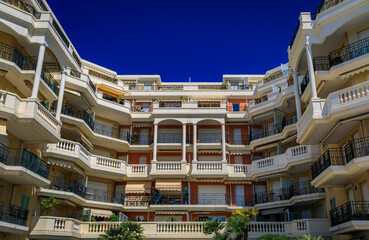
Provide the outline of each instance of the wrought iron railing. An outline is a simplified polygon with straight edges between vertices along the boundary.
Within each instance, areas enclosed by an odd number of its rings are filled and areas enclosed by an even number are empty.
[[[332,227],[349,221],[358,220],[363,220],[368,221],[369,219],[369,202],[361,201],[351,201],[335,208],[330,210],[330,215]]]
[[[276,123],[265,125],[262,129],[256,130],[255,128],[251,130],[250,140],[252,141],[258,139],[271,136],[277,134],[281,133],[286,126],[293,124],[297,122],[297,117],[296,115],[292,115],[282,119],[282,121]]]
[[[329,58],[327,57],[317,56],[319,57],[314,57],[313,62],[315,72],[316,71],[328,71],[330,68],[331,67],[329,62]]]
[[[161,85],[156,87],[158,88],[156,89],[161,90],[171,90],[169,91],[176,90],[183,90],[184,86],[182,85]]]
[[[305,91],[307,87],[310,82],[309,72],[307,71],[300,85],[301,89],[301,93],[302,95]]]
[[[57,33],[60,37],[68,49],[70,45],[70,43],[66,36],[63,32],[59,25],[58,24],[55,20],[56,19],[53,19],[52,24],[52,25]]]
[[[81,73],[78,71],[74,69],[70,69],[70,76],[75,76],[73,77],[81,78]]]
[[[188,205],[190,204],[193,205],[231,205],[231,196],[227,194],[218,193],[188,194],[159,194],[154,195],[154,193],[151,197],[150,205]]]
[[[89,126],[91,130],[94,130],[94,125],[95,125],[92,114],[87,113],[84,109],[70,105],[66,104],[64,104],[62,110],[62,114],[73,117],[81,119]],[[52,110],[55,111],[55,109]]]
[[[72,53],[72,55],[79,67],[83,66],[82,65],[81,61],[75,52],[74,50]]]
[[[16,48],[12,46],[2,43],[0,43],[0,58],[11,62],[14,62],[20,69],[25,70],[34,70],[36,69],[37,61],[37,57],[26,57],[20,53],[20,51]]]
[[[37,19],[40,19],[41,15],[41,13],[37,12],[35,8],[30,4],[23,0],[2,0],[2,1],[7,3],[18,8],[31,14]]]
[[[324,192],[322,188],[316,188],[310,185],[310,182],[306,181],[308,182],[303,182],[295,183],[291,184],[291,186],[284,188],[275,189],[268,191],[263,192],[255,193],[255,204],[259,204],[263,203],[280,201],[287,200],[295,196]]]
[[[58,87],[58,83],[51,74],[45,67],[42,67],[41,75],[41,79],[46,83],[55,94],[57,94]]]
[[[48,11],[47,7],[46,6],[43,2],[42,0],[37,0],[37,2],[43,11]]]
[[[365,156],[369,156],[369,137],[364,138],[356,139],[349,142],[342,148],[330,148],[325,151],[311,167],[313,180],[320,175],[326,169],[333,165],[344,165],[348,163],[353,159]]]
[[[228,89],[226,87],[226,85],[214,85],[208,84],[210,85],[198,85],[198,89],[201,90],[224,90]]]
[[[85,199],[93,201],[103,202],[116,203],[123,204],[124,202],[124,195],[120,193],[114,193],[113,191],[101,190],[102,189],[87,188],[86,190],[86,194]]]
[[[159,133],[158,136],[157,142],[160,143],[182,143],[182,134],[180,133]]]
[[[29,210],[28,209],[24,209],[20,207],[7,203],[3,202],[0,202],[0,221],[19,225],[26,226],[27,224],[27,219]]]
[[[69,179],[53,176],[55,177],[50,177],[50,182],[51,182],[49,186],[50,189],[55,190],[69,192],[73,193],[83,198],[85,198],[86,194],[86,187],[75,179]]]
[[[182,106],[182,102],[159,102],[159,107],[162,108],[181,108]]]
[[[2,144],[0,144],[0,161],[4,164],[10,166],[21,166],[41,176],[46,179],[48,179],[49,175],[49,166],[47,163],[43,162],[41,158],[38,156],[34,154],[27,149],[21,149],[9,148]]]
[[[152,144],[153,140],[153,137],[148,135],[139,135],[139,136],[135,138],[131,136],[131,139],[130,144],[135,145],[148,145]]]
[[[280,78],[289,74],[290,73],[290,69],[288,69],[281,71],[282,70],[275,72],[277,73],[274,73],[263,79],[263,84],[265,84],[272,81]]]
[[[220,133],[199,133],[198,137],[199,143],[221,143],[222,139],[222,134]]]

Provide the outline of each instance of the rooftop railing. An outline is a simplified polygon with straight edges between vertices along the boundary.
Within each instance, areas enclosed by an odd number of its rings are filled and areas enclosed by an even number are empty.
[[[290,187],[275,189],[269,191],[256,193],[255,196],[255,204],[259,204],[263,203],[280,201],[287,200],[291,199],[292,197],[297,196],[315,193],[318,193],[323,192],[323,189],[311,187],[310,182],[300,182],[298,183],[293,183]]]
[[[159,102],[159,108],[181,108],[182,106],[182,102],[169,102],[161,101],[163,102]]]
[[[331,166],[338,165],[345,165],[353,159],[366,156],[369,156],[369,137],[364,138],[355,139],[346,144],[343,148],[331,148],[327,149],[311,167],[313,180],[318,176],[324,171]]]
[[[33,15],[36,19],[40,19],[41,15],[41,13],[37,12],[34,7],[30,4],[23,0],[0,0],[7,3],[20,9]]]
[[[20,207],[7,203],[3,202],[0,202],[0,221],[14,224],[19,225],[26,226],[27,224],[27,219],[29,210],[28,209],[24,209]]]
[[[83,198],[85,198],[86,194],[86,188],[83,184],[79,183],[76,179],[67,179],[59,177],[57,177],[53,176],[55,177],[50,177],[50,182],[51,182],[49,186],[50,189],[55,190],[69,192],[73,193]]]
[[[280,70],[275,73],[274,73],[263,79],[263,84],[265,84],[269,82],[273,81],[289,74],[290,73],[290,69],[285,69],[287,70]]]
[[[368,221],[369,219],[369,202],[361,201],[351,201],[335,208],[330,210],[330,214],[331,222],[332,226],[334,226],[345,223],[346,222],[356,220],[354,221],[363,220]]]
[[[48,179],[49,175],[49,166],[47,163],[43,162],[41,158],[38,156],[34,154],[27,149],[23,149],[9,148],[2,144],[0,144],[0,161],[4,164],[10,166],[20,166],[25,168],[37,174],[46,179]]]

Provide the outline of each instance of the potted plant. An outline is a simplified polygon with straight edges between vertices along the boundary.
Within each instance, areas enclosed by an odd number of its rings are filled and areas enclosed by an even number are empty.
[[[41,215],[45,216],[53,212],[55,207],[55,206],[59,204],[57,200],[53,197],[49,197],[48,199],[45,199],[40,202],[41,211]]]
[[[131,143],[133,144],[137,142],[139,134],[137,132],[133,132],[131,136]]]

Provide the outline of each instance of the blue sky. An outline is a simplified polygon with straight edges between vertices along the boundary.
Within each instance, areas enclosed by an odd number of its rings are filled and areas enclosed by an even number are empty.
[[[246,0],[115,0],[103,1],[49,0],[48,2],[82,58],[113,70],[120,74],[160,74],[163,82],[175,82],[188,81],[189,76],[195,82],[222,81],[222,74],[264,74],[267,70],[275,67],[287,61],[287,49],[298,21],[299,12],[315,11],[321,0],[256,0],[252,1]]]

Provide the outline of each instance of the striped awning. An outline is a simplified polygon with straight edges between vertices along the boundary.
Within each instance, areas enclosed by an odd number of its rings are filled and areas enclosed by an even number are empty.
[[[367,65],[358,69],[356,69],[347,73],[341,75],[341,78],[342,80],[355,75],[358,74],[363,73],[361,72],[369,71],[369,65]]]
[[[112,86],[104,84],[105,83],[101,83],[97,85],[99,86],[98,87],[99,91],[101,91],[105,93],[106,93],[116,96],[120,96],[125,94],[126,92]]]
[[[135,193],[150,193],[151,187],[151,182],[142,182],[138,183],[137,182],[133,183],[127,183],[127,184],[125,188],[125,192],[126,194]]]
[[[258,147],[255,148],[255,151],[260,151],[265,150],[271,148],[277,147],[277,143],[278,144],[276,141],[275,143],[273,143],[265,145]]]
[[[230,155],[249,155],[252,153],[249,151],[230,151]]]
[[[185,211],[156,211],[155,214],[162,215],[181,215],[186,214],[189,212]]]
[[[226,181],[223,183],[228,184],[252,184],[252,181]]]
[[[284,208],[275,208],[271,209],[265,210],[262,211],[262,215],[267,215],[280,214],[284,213]]]
[[[113,214],[111,210],[96,209],[92,208],[84,208],[85,212],[87,209],[87,211],[91,211],[91,216],[97,217],[101,217],[106,218],[112,215]]]
[[[7,135],[7,127],[6,123],[7,125],[7,120],[5,119],[0,119],[0,135],[8,136]]]
[[[80,168],[80,167],[75,164],[71,162],[58,159],[50,158],[48,158],[48,162],[50,165],[54,165],[70,169],[79,174],[83,176],[85,176],[84,170]]]
[[[155,183],[155,189],[159,190],[160,191],[174,191],[181,192],[182,190],[181,183],[181,179],[157,179]]]

